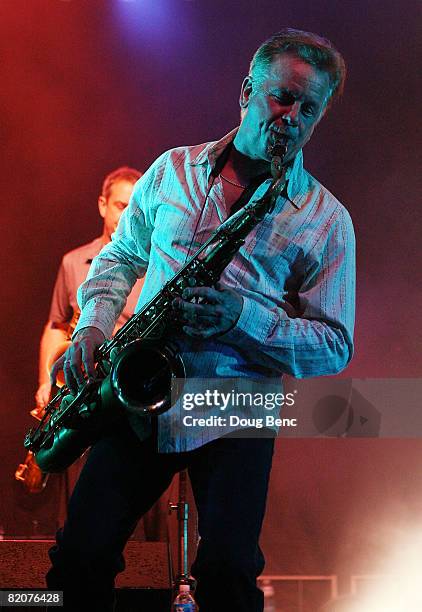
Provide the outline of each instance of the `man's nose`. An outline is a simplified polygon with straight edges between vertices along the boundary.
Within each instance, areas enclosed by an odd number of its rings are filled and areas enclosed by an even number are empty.
[[[298,119],[300,110],[300,103],[301,102],[297,101],[293,104],[283,113],[282,118],[283,123],[287,126],[297,127],[298,123]]]

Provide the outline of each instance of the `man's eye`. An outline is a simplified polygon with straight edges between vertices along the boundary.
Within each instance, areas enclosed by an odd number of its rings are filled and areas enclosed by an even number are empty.
[[[283,92],[277,95],[274,95],[274,98],[281,104],[285,106],[289,106],[293,105],[295,101],[294,96],[286,92]]]
[[[315,110],[313,106],[305,105],[302,108],[302,113],[306,116],[312,116],[315,114]]]

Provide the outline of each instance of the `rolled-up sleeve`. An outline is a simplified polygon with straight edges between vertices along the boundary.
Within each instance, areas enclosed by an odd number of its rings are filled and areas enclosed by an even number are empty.
[[[154,184],[157,178],[156,167],[160,157],[135,185],[129,204],[121,216],[117,230],[112,236],[111,242],[104,246],[100,253],[94,258],[86,280],[80,287],[78,291],[78,303],[81,310],[81,315],[75,333],[85,327],[92,326],[101,330],[107,339],[111,336],[116,322],[126,303],[127,298],[136,280],[144,275],[148,266],[153,220],[150,215],[153,207],[149,201],[153,198]]]
[[[49,319],[52,323],[59,324],[67,323],[71,320],[73,313],[72,307],[69,296],[69,289],[70,283],[66,267],[66,261],[63,257],[55,283],[50,309]]]

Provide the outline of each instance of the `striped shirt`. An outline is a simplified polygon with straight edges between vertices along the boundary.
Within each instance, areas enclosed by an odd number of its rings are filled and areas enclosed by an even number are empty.
[[[279,381],[283,372],[299,378],[337,374],[349,363],[353,352],[355,280],[355,245],[353,227],[349,214],[340,202],[303,168],[303,153],[299,151],[288,174],[287,197],[280,196],[272,213],[256,226],[222,274],[221,283],[243,295],[243,309],[235,327],[221,336],[199,341],[183,335],[178,340],[188,379],[234,379],[246,381]],[[235,129],[220,141],[172,149],[161,155],[135,185],[130,202],[111,241],[93,261],[87,280],[80,288],[78,298],[82,312],[76,331],[86,326],[95,326],[109,338],[135,280],[145,274],[144,286],[137,306],[137,311],[151,299],[193,253],[228,216],[221,178],[213,176],[212,170],[219,155],[236,134]],[[163,452],[183,451],[195,448],[237,428],[226,423],[223,427],[186,427],[183,423],[184,409],[180,401],[158,418],[159,450]],[[130,415],[130,422],[140,438],[145,438],[150,430],[148,420]],[[271,183],[269,178],[256,189],[253,199],[261,197]],[[238,416],[250,416],[250,410],[239,406],[233,409]],[[207,407],[205,414],[221,414],[218,409]]]

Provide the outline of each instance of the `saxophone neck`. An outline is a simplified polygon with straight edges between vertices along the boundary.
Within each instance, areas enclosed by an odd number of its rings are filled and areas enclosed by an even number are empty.
[[[287,175],[287,166],[282,165],[284,161],[287,151],[287,142],[285,138],[281,137],[273,145],[271,153],[271,169],[272,181],[264,195],[254,203],[257,206],[261,209],[264,215],[273,211],[277,199],[285,188],[287,184],[286,173]]]
[[[280,172],[277,172],[275,178],[274,176],[268,188],[262,197],[252,202],[247,206],[260,221],[267,213],[272,213],[277,199],[285,188],[287,184],[286,176],[287,168],[280,167]]]

